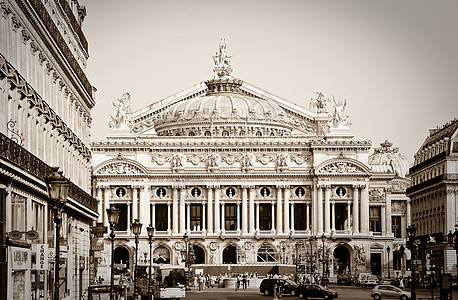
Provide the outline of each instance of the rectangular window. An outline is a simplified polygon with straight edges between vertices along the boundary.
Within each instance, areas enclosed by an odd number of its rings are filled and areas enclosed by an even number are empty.
[[[33,201],[32,204],[32,229],[37,231],[39,236],[37,240],[34,241],[37,243],[43,243],[43,238],[45,230],[44,223],[44,213],[45,209],[44,205],[41,204],[37,202]]]
[[[261,230],[271,230],[272,228],[272,205],[270,204],[259,204],[259,223],[260,221],[259,228]]]
[[[202,208],[202,204],[191,204],[190,207],[190,229],[193,231],[198,231],[202,230],[202,214],[203,210]]]
[[[115,207],[120,210],[120,214],[118,222],[116,226],[116,230],[119,231],[127,231],[128,229],[128,209],[127,204],[114,204]]]
[[[305,203],[298,203],[294,204],[294,229],[297,230],[306,230],[306,209],[307,207]]]
[[[227,204],[224,206],[225,212],[224,210],[225,216],[225,230],[236,230],[237,228],[237,209],[236,204]]]
[[[26,224],[27,214],[26,207],[27,199],[24,197],[15,193],[12,193],[11,199],[12,213],[12,230],[22,231],[22,232],[26,231]]]
[[[401,216],[392,216],[392,231],[394,235],[395,238],[402,238],[401,227]]]
[[[370,231],[375,232],[381,232],[381,207],[379,206],[371,206],[369,212],[369,219]]]
[[[168,221],[167,214],[167,204],[156,204],[155,207],[155,230],[158,231],[167,231],[168,229],[168,224],[167,219]]]

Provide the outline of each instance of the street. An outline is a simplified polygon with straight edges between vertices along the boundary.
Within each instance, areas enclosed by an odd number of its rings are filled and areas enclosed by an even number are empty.
[[[259,289],[250,288],[250,289],[236,291],[232,289],[218,288],[210,288],[202,291],[194,290],[187,292],[186,299],[221,299],[230,300],[234,299],[255,300],[257,299],[262,300],[266,300],[273,299],[273,296],[263,296],[259,291]],[[365,289],[353,286],[344,287],[340,286],[332,285],[329,288],[339,293],[338,299],[358,300],[363,299],[367,300],[370,299],[371,289]],[[431,291],[424,289],[417,290],[417,300],[424,299],[431,299]],[[297,299],[296,297],[286,296],[284,295],[281,299]],[[453,299],[458,299],[458,291],[454,291]],[[434,298],[438,297],[438,291],[434,291]]]

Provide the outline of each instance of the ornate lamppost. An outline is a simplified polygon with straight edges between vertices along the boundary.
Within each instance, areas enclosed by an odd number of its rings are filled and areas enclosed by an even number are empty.
[[[389,265],[390,261],[390,250],[391,250],[389,246],[387,246],[387,249],[386,249],[388,257],[388,279],[390,279],[390,263]]]
[[[325,256],[325,245],[326,237],[324,234],[321,236],[322,244],[322,258],[323,270],[322,281],[322,285],[326,287],[328,282],[327,274],[327,270],[324,268],[326,268],[325,263],[327,266],[327,259]]]
[[[410,225],[406,230],[409,238],[409,246],[411,251],[413,263],[411,265],[412,275],[412,279],[411,286],[412,284],[411,291],[411,300],[416,300],[416,294],[415,290],[416,286],[416,282],[415,263],[415,248],[414,241],[416,233],[416,228],[414,225]]]
[[[184,259],[186,271],[185,282],[185,288],[186,290],[190,290],[189,281],[191,273],[191,267],[195,260],[195,256],[193,247],[189,247],[189,238],[187,232],[186,232],[183,237],[185,244],[185,250],[183,254],[184,254]]]
[[[148,291],[148,298],[151,299],[152,291],[151,279],[152,271],[152,259],[153,261],[152,252],[152,243],[154,235],[154,230],[155,232],[154,226],[153,228],[151,224],[147,227],[147,229],[149,244],[150,251],[149,270]]]
[[[59,300],[59,280],[60,258],[60,231],[62,220],[62,212],[67,200],[70,183],[64,177],[61,172],[58,171],[58,167],[52,167],[53,172],[47,177],[45,179],[48,195],[49,200],[53,205],[55,228],[55,263],[54,286],[54,299]]]
[[[132,232],[135,236],[135,260],[134,279],[134,299],[136,300],[138,299],[138,295],[137,276],[137,272],[138,250],[139,236],[141,232],[142,224],[143,223],[140,223],[138,219],[135,219],[133,223],[131,224],[132,226]]]
[[[95,226],[91,226],[90,231],[91,236],[90,251],[90,259],[91,261],[90,266],[91,264],[90,271],[90,285],[95,284],[95,278],[97,267],[97,263],[95,259],[95,253],[96,249],[94,249],[94,246],[99,238],[102,238],[107,231],[107,227],[102,225],[104,224],[100,222],[97,222]]]
[[[114,244],[115,232],[116,226],[118,222],[120,214],[120,210],[115,207],[114,205],[110,205],[110,207],[106,209],[107,214],[109,223],[110,225],[110,229],[111,251],[111,269],[110,290],[110,300],[113,300],[114,280]]]

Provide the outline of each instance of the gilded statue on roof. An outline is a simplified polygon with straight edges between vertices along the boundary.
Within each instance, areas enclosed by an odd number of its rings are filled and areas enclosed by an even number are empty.
[[[126,92],[122,96],[122,97],[113,101],[113,106],[116,106],[117,111],[115,116],[111,116],[111,120],[109,123],[110,129],[127,129],[132,125],[132,120],[130,115],[131,113],[130,94]]]

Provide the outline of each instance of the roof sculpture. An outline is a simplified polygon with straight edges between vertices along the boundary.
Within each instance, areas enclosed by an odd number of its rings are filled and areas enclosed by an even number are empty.
[[[393,144],[386,140],[380,144],[382,146],[379,148],[375,148],[374,153],[370,155],[368,159],[368,163],[373,171],[378,172],[388,172],[395,173],[399,176],[405,178],[408,171],[410,167],[410,163],[399,151],[399,147],[392,147]]]

